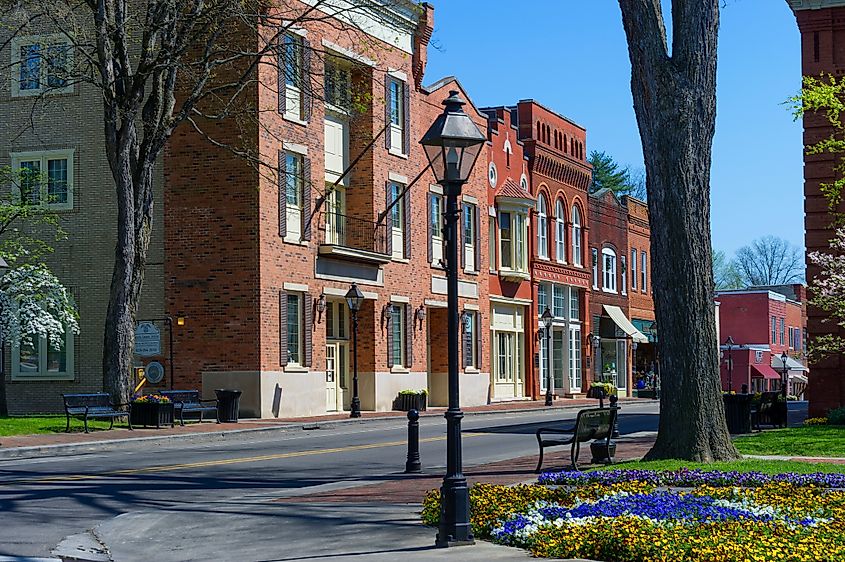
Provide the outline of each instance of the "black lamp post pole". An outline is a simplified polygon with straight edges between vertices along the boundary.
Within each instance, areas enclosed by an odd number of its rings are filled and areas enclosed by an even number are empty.
[[[358,384],[358,344],[357,340],[358,332],[358,314],[357,310],[352,310],[353,332],[353,394],[350,407],[350,418],[357,418],[361,417],[360,402]]]
[[[787,396],[788,377],[787,355],[785,351],[781,356],[782,362],[782,384],[781,393],[785,400]]]
[[[545,406],[553,406],[552,383],[553,379],[552,372],[551,349],[550,346],[551,332],[551,328],[547,325],[545,328],[546,356],[546,363],[547,377],[546,385],[547,387],[545,399]]]
[[[469,498],[467,482],[462,470],[461,423],[463,416],[459,403],[458,332],[459,321],[458,304],[458,252],[457,237],[459,225],[459,216],[457,198],[463,182],[443,181],[446,194],[446,224],[447,246],[446,250],[448,325],[447,329],[448,343],[447,349],[448,365],[448,408],[445,414],[447,425],[447,468],[441,489],[441,518],[436,543],[440,547],[474,542],[469,519]]]

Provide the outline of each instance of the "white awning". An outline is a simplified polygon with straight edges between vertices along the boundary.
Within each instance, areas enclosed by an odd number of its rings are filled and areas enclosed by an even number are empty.
[[[809,371],[809,369],[797,360],[791,357],[787,357],[786,365],[789,371]],[[772,354],[771,359],[771,366],[779,371],[783,371],[783,363],[781,359],[780,355]]]
[[[624,313],[619,307],[610,305],[603,305],[604,309],[611,318],[616,324],[620,328],[637,343],[649,343],[648,338],[633,326]]]
[[[788,375],[790,381],[796,382],[807,383],[809,378],[804,375],[790,372]]]

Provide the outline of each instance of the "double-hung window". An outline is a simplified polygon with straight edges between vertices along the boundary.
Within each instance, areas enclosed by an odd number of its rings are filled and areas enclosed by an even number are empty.
[[[389,344],[389,367],[401,367],[405,365],[406,351],[405,340],[407,326],[405,324],[405,304],[390,304],[390,330],[391,336]]]
[[[774,315],[771,318],[771,343],[776,345],[777,341],[777,319]]]
[[[555,215],[555,238],[556,258],[557,262],[566,263],[566,231],[564,207],[563,202],[559,200],[556,204]]]
[[[429,193],[430,201],[430,217],[429,215],[431,238],[431,263],[436,266],[440,266],[443,256],[444,241],[443,232],[443,196],[437,193]]]
[[[608,248],[602,249],[603,269],[603,290],[607,292],[617,292],[616,265],[616,254],[612,249]]]
[[[780,345],[784,345],[785,343],[785,318],[781,317],[780,320]]]
[[[621,292],[623,295],[627,294],[627,259],[625,255],[621,255],[620,258],[620,276]]]
[[[72,65],[72,48],[67,38],[62,35],[48,35],[44,36],[23,36],[12,39],[12,96],[16,97],[57,93],[73,92],[73,84],[70,76]]]
[[[488,249],[489,271],[495,271],[497,267],[496,254],[496,233],[495,218],[491,216],[488,219]]]
[[[302,236],[304,185],[303,168],[303,157],[299,153],[285,152],[285,185],[286,239],[299,241]]]
[[[574,287],[570,287],[570,312],[569,317],[571,322],[578,322],[580,319],[580,296],[579,289]]]
[[[566,318],[566,307],[567,303],[566,294],[566,287],[561,285],[553,284],[552,287],[553,304],[552,311],[553,316],[557,318]]]
[[[302,295],[295,293],[287,293],[287,364],[304,365],[303,346],[303,328],[304,324],[303,317]]]
[[[538,315],[542,315],[544,311],[548,308],[548,289],[549,285],[541,283],[542,284],[538,284],[538,291],[537,295],[538,308],[537,306]]]
[[[33,333],[27,342],[22,341],[20,346],[12,346],[12,380],[38,379],[59,380],[74,380],[74,335],[68,330],[65,335],[62,345],[57,349],[45,338]]]
[[[326,104],[336,111],[347,113],[350,111],[352,98],[351,93],[351,86],[352,82],[351,71],[349,64],[345,64],[345,60],[339,57],[327,55],[325,59],[324,70],[324,92]]]
[[[52,210],[68,210],[73,208],[73,150],[56,150],[49,151],[26,153],[12,153],[13,182],[12,189],[15,199],[27,204],[42,206]]]
[[[527,240],[526,236],[527,222],[527,215],[521,212],[509,211],[499,211],[498,217],[499,225],[499,261],[500,269],[505,272],[512,271],[524,273],[528,272],[527,265]]]
[[[304,119],[304,87],[303,54],[304,50],[302,37],[294,33],[285,33],[282,38],[282,61],[281,70],[284,74],[285,97],[284,114],[297,120]]]
[[[643,294],[648,292],[647,286],[648,270],[648,262],[647,253],[643,250],[641,253],[641,290]]]
[[[386,134],[389,134],[389,150],[404,154],[405,140],[406,117],[405,98],[405,83],[397,78],[389,76],[387,86],[388,98],[387,103],[388,107],[389,129]]]
[[[632,291],[636,291],[638,282],[637,275],[637,263],[638,251],[635,249],[631,249],[631,287]]]
[[[593,288],[598,289],[599,287],[598,250],[595,248],[591,248],[592,266]]]
[[[405,219],[404,207],[405,201],[402,195],[404,191],[404,185],[397,182],[390,182],[390,202],[393,206],[390,208],[391,224],[391,231],[390,235],[392,236],[391,245],[393,258],[401,259],[405,257],[404,253]]]
[[[541,195],[538,199],[537,206],[537,253],[539,258],[548,258],[548,245],[547,241],[548,235],[547,206],[545,198]]]
[[[477,208],[474,204],[463,203],[463,240],[464,262],[464,269],[468,271],[476,271],[476,253],[478,249],[477,214]]]
[[[573,206],[572,211],[572,234],[571,239],[572,247],[572,263],[577,266],[582,266],[583,263],[582,258],[582,228],[581,224],[580,213],[577,206]]]
[[[473,311],[464,311],[463,316],[463,364],[464,368],[470,368],[479,367],[478,346],[478,313]]]

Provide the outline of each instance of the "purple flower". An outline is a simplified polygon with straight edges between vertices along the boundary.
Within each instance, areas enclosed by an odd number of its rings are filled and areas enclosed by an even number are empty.
[[[716,487],[738,486],[743,487],[759,487],[773,482],[806,486],[814,486],[826,488],[845,488],[845,474],[837,473],[821,473],[799,474],[795,473],[767,474],[759,472],[717,471],[708,471],[684,468],[676,471],[661,471],[632,469],[587,472],[575,471],[549,472],[541,474],[538,480],[540,484],[577,485],[594,483],[611,484],[632,481],[639,481],[655,485],[682,487],[692,487],[704,485]]]

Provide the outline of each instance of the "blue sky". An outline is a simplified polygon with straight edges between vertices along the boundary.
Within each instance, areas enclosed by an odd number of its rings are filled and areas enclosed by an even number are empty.
[[[448,75],[456,75],[478,106],[512,104],[520,99],[533,98],[587,127],[588,150],[604,150],[621,163],[642,168],[642,150],[633,109],[630,88],[630,66],[618,3],[614,0],[524,0],[517,2],[502,0],[435,0],[435,28],[429,53],[426,84]],[[783,0],[730,0],[722,11],[718,66],[717,121],[711,180],[713,245],[731,255],[738,248],[767,233],[782,237],[803,248],[802,129],[782,103],[800,88],[800,36],[791,11]]]

